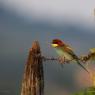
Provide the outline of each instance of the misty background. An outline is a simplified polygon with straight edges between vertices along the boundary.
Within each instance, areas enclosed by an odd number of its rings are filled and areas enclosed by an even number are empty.
[[[53,49],[50,45],[50,42],[55,38],[59,38],[63,40],[67,43],[70,44],[73,49],[78,56],[82,54],[85,54],[89,52],[89,49],[95,47],[95,19],[93,11],[95,3],[95,1],[93,0],[72,0],[72,2],[68,0],[40,0],[42,1],[36,0],[1,0],[0,3],[0,94],[5,95],[19,95],[20,93],[21,82],[23,77],[24,67],[26,63],[29,50],[31,47],[33,41],[38,40],[40,44],[41,48],[42,54],[43,55],[48,57],[53,56],[57,57],[57,55]],[[82,89],[82,87],[80,88],[76,83],[77,79],[76,81],[75,75],[77,74],[77,71],[82,71],[82,69],[76,64],[65,64],[63,70],[60,65],[56,62],[49,61],[44,63],[45,86],[45,95],[63,95],[63,93],[67,94]],[[80,78],[82,77],[80,74]]]

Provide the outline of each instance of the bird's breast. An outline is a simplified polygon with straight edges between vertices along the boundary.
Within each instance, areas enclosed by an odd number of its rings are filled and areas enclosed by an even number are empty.
[[[68,60],[72,60],[73,58],[69,53],[61,49],[57,49],[56,52],[57,52],[59,56],[63,56]]]

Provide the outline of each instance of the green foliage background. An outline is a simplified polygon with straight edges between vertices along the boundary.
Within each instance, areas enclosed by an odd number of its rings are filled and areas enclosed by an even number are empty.
[[[86,89],[77,93],[73,94],[74,95],[95,95],[95,87],[90,87]]]

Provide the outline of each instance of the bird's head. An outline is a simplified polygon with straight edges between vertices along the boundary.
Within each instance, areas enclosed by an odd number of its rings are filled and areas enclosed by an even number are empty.
[[[56,39],[52,40],[52,44],[51,42],[52,47],[57,48],[55,47],[60,47],[65,45],[64,42],[59,39]]]

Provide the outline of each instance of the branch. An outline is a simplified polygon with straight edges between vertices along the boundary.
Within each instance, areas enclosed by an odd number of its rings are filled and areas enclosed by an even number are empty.
[[[38,55],[33,56],[36,58],[40,56],[43,61],[57,61],[62,64],[69,63],[73,60],[68,60],[64,58],[66,57],[57,57],[59,58],[52,57],[48,57],[42,56],[38,54]],[[84,64],[88,61],[93,57],[95,57],[95,53],[93,54],[94,53],[90,53],[90,54],[79,57],[78,60],[79,60],[84,63]]]

